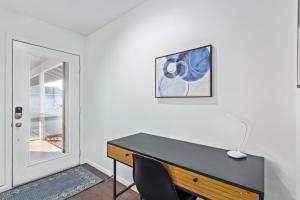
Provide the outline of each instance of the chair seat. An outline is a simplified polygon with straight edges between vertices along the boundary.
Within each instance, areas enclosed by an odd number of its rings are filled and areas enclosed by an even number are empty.
[[[190,194],[180,189],[176,188],[178,195],[180,199],[181,200],[196,200],[197,198],[197,197]]]

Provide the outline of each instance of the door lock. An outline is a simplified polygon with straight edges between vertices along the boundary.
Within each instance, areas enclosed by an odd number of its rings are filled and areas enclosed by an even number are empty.
[[[23,108],[21,107],[16,107],[15,110],[15,119],[21,119],[22,118]]]
[[[19,122],[14,125],[18,128],[22,127],[22,123],[20,122]]]

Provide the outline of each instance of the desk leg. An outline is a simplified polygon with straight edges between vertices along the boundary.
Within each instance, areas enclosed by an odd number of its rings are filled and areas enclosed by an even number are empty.
[[[113,162],[113,200],[117,200],[117,198],[130,189],[135,185],[134,183],[130,185],[126,188],[118,193],[117,192],[117,187],[116,189],[117,181],[117,175],[116,171],[117,165],[117,160],[114,159]]]
[[[116,164],[117,166],[116,160],[113,160],[113,174],[114,172],[113,181],[113,200],[116,200],[117,198],[116,183],[116,175],[117,177],[116,168],[117,167]]]

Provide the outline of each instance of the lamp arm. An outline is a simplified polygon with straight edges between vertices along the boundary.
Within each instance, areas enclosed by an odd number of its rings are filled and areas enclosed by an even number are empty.
[[[245,127],[245,131],[242,138],[241,139],[240,143],[237,150],[240,152],[244,147],[246,142],[247,142],[248,137],[249,127],[248,123],[245,122],[241,120],[239,120],[244,126]]]

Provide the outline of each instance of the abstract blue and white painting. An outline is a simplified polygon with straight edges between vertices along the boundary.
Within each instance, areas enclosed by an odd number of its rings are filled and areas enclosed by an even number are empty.
[[[212,46],[210,45],[208,46],[202,47],[195,49],[171,55],[160,57],[156,59],[156,98],[171,97],[211,97],[212,95],[212,52]]]

